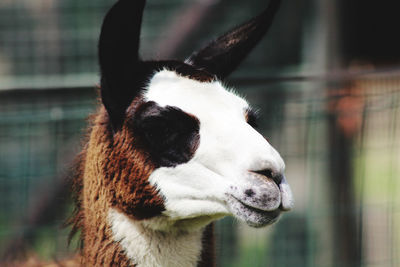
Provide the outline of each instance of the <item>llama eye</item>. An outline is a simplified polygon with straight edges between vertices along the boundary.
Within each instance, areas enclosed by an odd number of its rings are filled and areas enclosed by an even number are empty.
[[[249,125],[257,129],[259,125],[258,124],[259,115],[258,115],[257,111],[255,111],[250,108],[249,107],[246,111],[246,120]]]
[[[135,133],[142,146],[146,148],[155,163],[159,166],[171,167],[189,161],[193,155],[199,143],[199,121],[195,117],[188,114],[178,108],[170,106],[161,107],[155,102],[150,101],[141,105],[136,112],[132,124]]]

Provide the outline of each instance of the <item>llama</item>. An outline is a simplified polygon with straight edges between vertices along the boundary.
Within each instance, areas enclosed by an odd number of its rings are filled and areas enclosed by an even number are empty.
[[[284,175],[285,164],[278,153],[255,128],[255,113],[246,101],[225,88],[221,81],[235,69],[267,31],[281,1],[272,0],[267,9],[260,15],[216,39],[202,49],[194,53],[184,62],[172,60],[162,61],[142,61],[138,54],[141,23],[145,0],[119,0],[108,12],[103,22],[99,42],[99,60],[101,72],[101,98],[102,104],[92,118],[88,142],[80,156],[80,162],[75,181],[77,208],[73,221],[73,232],[81,231],[81,265],[89,266],[214,266],[213,221],[231,215],[253,227],[261,227],[276,222],[282,211],[290,210],[293,205],[292,193]]]

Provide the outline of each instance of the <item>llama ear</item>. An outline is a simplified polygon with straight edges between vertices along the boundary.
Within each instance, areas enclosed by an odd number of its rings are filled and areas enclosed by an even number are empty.
[[[114,129],[121,126],[125,116],[125,111],[133,99],[138,95],[143,84],[146,79],[145,70],[141,66],[145,64],[140,61],[138,53],[141,23],[145,0],[119,0],[110,10],[107,14],[103,22],[99,42],[99,60],[101,72],[101,95],[102,101],[110,117],[112,125]]]
[[[236,69],[236,68],[263,37],[270,27],[272,23],[274,16],[279,8],[281,0],[271,0],[269,5],[266,10],[258,16],[235,28],[211,42],[204,48],[192,54],[187,61],[188,63],[198,67],[203,68],[219,77],[218,78],[223,79]]]

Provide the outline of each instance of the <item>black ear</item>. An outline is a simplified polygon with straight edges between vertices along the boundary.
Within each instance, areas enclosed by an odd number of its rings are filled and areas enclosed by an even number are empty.
[[[269,5],[265,11],[258,16],[237,27],[208,44],[206,47],[192,54],[187,61],[188,63],[198,67],[203,68],[219,77],[218,78],[223,79],[236,69],[237,67],[262,38],[271,26],[274,16],[278,10],[281,2],[281,0],[271,0]]]
[[[139,45],[140,31],[145,0],[119,0],[110,10],[107,14],[104,20],[101,31],[99,43],[99,60],[101,72],[101,93],[102,101],[111,119],[114,129],[120,127],[124,118],[126,109],[129,105],[135,96],[137,96],[146,78],[146,74],[138,55]]]

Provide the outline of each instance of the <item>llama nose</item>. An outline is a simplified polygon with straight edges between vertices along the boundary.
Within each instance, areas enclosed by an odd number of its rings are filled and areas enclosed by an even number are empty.
[[[253,171],[253,172],[264,176],[271,179],[279,186],[281,183],[283,179],[283,174],[275,172],[271,169],[267,168],[269,169],[257,170],[259,171]]]
[[[281,183],[279,186],[281,193],[281,207],[280,205],[281,210],[286,211],[293,209],[294,204],[294,200],[292,192],[290,187],[286,180],[285,176],[282,175],[282,178]]]

